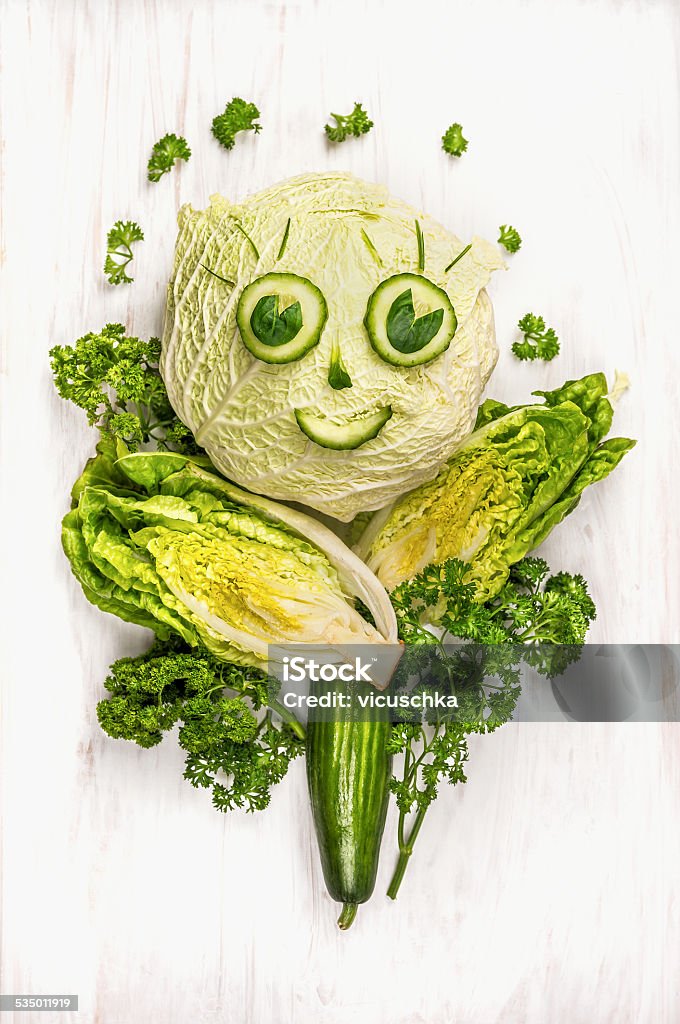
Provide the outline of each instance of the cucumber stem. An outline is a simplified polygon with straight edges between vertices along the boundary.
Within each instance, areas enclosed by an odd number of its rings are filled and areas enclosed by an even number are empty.
[[[340,929],[347,930],[353,922],[356,916],[358,908],[358,904],[354,903],[344,903],[343,907],[337,922]]]
[[[421,807],[416,813],[407,842],[399,842],[399,856],[396,867],[387,891],[388,897],[395,901],[413,851],[413,847],[425,817],[427,807]],[[399,830],[400,838],[403,837],[403,819],[400,815]]]

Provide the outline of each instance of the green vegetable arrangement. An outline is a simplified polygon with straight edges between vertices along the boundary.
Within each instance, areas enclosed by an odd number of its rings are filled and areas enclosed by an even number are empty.
[[[468,735],[492,732],[511,717],[519,691],[517,648],[531,646],[536,669],[552,676],[577,655],[595,611],[583,577],[550,572],[544,560],[524,557],[577,504],[584,486],[607,475],[633,443],[623,439],[602,441],[613,418],[603,375],[597,374],[542,394],[543,404],[513,408],[488,400],[479,410],[476,430],[437,477],[372,518],[357,546],[378,576],[330,531],[309,516],[239,489],[219,476],[173,414],[158,371],[158,342],[127,337],[121,325],[109,325],[68,347],[55,347],[50,354],[58,392],[81,407],[100,431],[99,448],[72,489],[73,506],[63,522],[63,547],[87,598],[103,610],[151,629],[157,637],[146,655],[116,661],[105,684],[110,696],[97,705],[98,720],[108,735],[152,747],[173,727],[186,758],[184,775],[193,786],[210,789],[216,809],[262,810],[293,759],[304,754],[324,876],[331,896],[343,905],[338,924],[346,929],[373,893],[390,793],[398,805],[397,865],[387,893],[395,899],[426,815],[442,781],[464,782]],[[290,640],[385,643],[398,638],[406,647],[394,685],[410,673],[422,691],[449,687],[459,702],[455,717],[431,713],[423,720],[364,719],[340,714],[304,726],[277,700],[278,686],[266,674],[268,644]],[[446,648],[450,637],[473,641],[466,654]],[[416,521],[428,539],[413,535]],[[157,451],[131,451],[141,443]]]
[[[466,243],[418,210],[345,173],[303,174],[235,205],[216,195],[205,212],[182,208],[163,339],[129,337],[122,325],[110,324],[50,353],[57,392],[83,410],[99,432],[97,448],[74,485],[62,528],[63,549],[86,597],[102,610],[149,629],[155,638],[146,654],[113,663],[96,713],[106,734],[151,748],[173,730],[185,757],[184,776],[193,786],[209,790],[216,810],[263,810],[295,757],[304,755],[312,814],[327,891],[342,907],[337,924],[346,930],[374,890],[390,798],[398,809],[395,870],[387,894],[396,899],[425,818],[442,782],[464,783],[469,735],[491,733],[511,718],[519,695],[522,661],[551,678],[577,658],[596,611],[583,576],[551,570],[531,553],[577,505],[585,488],[609,475],[635,442],[607,436],[613,412],[603,374],[592,374],[538,395],[537,403],[512,407],[479,398],[497,359],[492,308],[484,286],[503,262],[497,248],[476,237]],[[272,644],[323,644],[346,661],[354,643],[394,652],[388,694],[450,694],[456,709],[366,716],[338,710],[302,724],[284,704],[274,678]],[[111,284],[131,283],[132,244],[144,239],[138,223],[118,220],[108,234],[105,272]],[[523,337],[511,347],[519,360],[551,360],[560,352],[557,334],[531,312],[518,321]],[[229,151],[241,132],[262,130],[256,105],[234,97],[212,123],[213,137]],[[152,146],[147,178],[155,183],[192,154],[184,138],[169,133]],[[324,132],[333,145],[365,135],[374,125],[357,102],[349,115],[332,114]],[[297,502],[351,526],[354,550],[313,515],[279,502]],[[461,124],[453,123],[442,137],[442,150],[458,159],[468,148]],[[515,228],[502,224],[497,244],[516,254],[523,242]],[[310,692],[321,698],[338,686],[313,680]],[[375,693],[371,684],[355,684],[356,693]]]

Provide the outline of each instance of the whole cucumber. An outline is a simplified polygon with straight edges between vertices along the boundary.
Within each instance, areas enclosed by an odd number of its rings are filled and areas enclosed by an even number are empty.
[[[367,721],[340,709],[326,712],[327,718],[308,721],[306,733],[306,761],[309,792],[325,882],[330,895],[344,906],[337,922],[345,930],[352,924],[359,905],[370,898],[375,885],[380,849],[389,799],[392,758],[388,751],[391,725],[387,718],[376,718]]]

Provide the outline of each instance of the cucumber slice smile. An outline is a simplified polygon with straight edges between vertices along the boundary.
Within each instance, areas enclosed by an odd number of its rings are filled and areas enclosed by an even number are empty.
[[[244,345],[257,358],[270,364],[282,364],[298,360],[319,342],[328,314],[326,302],[322,293],[311,281],[298,275],[286,273],[269,273],[253,281],[243,290],[238,303],[236,319]]]
[[[457,328],[457,320],[454,309],[446,292],[421,275],[402,273],[388,278],[375,289],[368,302],[364,323],[373,349],[385,361],[395,366],[410,367],[429,362],[448,348]]]
[[[340,422],[305,409],[294,409],[297,423],[303,433],[311,440],[323,447],[335,450],[353,450],[376,437],[382,428],[392,416],[392,406],[386,406],[360,419]]]

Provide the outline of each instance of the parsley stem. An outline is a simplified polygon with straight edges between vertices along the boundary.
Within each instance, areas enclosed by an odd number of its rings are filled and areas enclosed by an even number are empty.
[[[404,811],[399,811],[398,830],[398,843],[400,851],[402,850],[405,844],[405,820],[406,816]]]
[[[416,812],[407,842],[402,842],[404,831],[404,821],[400,814],[400,842],[400,852],[396,867],[386,894],[392,899],[396,898],[410,859],[416,839],[422,826],[427,808],[422,807]]]
[[[272,698],[268,702],[269,706],[291,729],[301,740],[305,740],[305,731],[304,727],[294,714],[277,700]]]

